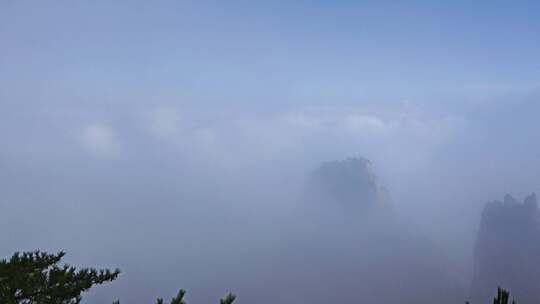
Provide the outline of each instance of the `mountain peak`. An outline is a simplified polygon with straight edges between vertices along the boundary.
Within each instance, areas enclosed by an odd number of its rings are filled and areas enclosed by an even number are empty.
[[[536,195],[533,193],[525,198],[522,204],[508,194],[504,196],[504,202],[494,201],[486,204],[482,214],[482,219],[476,242],[474,257],[474,276],[471,289],[473,300],[480,303],[489,300],[493,286],[508,286],[522,303],[536,303],[540,297],[540,292],[536,283],[540,280],[540,213],[538,208]]]
[[[390,198],[387,190],[380,184],[376,175],[375,175],[371,161],[365,158],[359,157],[357,158],[348,158],[344,160],[330,161],[322,163],[312,174],[310,180],[308,189],[311,200],[321,201],[342,206],[347,209],[370,208],[390,204]]]

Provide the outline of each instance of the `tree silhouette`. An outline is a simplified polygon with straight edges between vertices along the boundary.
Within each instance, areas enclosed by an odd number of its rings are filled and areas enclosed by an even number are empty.
[[[85,268],[78,270],[74,267],[67,265],[59,265],[60,260],[65,256],[65,252],[60,252],[56,254],[50,254],[39,251],[16,253],[8,260],[4,259],[0,260],[0,304],[76,304],[81,302],[81,293],[96,285],[115,280],[121,272],[117,269],[113,271],[107,269],[97,270],[93,268]]]
[[[497,291],[497,297],[493,299],[493,304],[508,304],[509,296],[510,295],[509,292],[499,287]],[[512,304],[516,304],[515,301],[512,300]]]
[[[497,295],[493,300],[493,304],[508,304],[509,296],[510,295],[508,291],[499,287],[498,287],[497,291]],[[512,300],[511,304],[515,304],[517,303],[513,300]],[[467,300],[466,304],[470,304]]]
[[[184,302],[184,297],[186,293],[185,289],[180,289],[176,297],[173,297],[170,302],[170,304],[186,304],[185,300]],[[232,304],[236,298],[235,294],[229,293],[224,297],[220,299],[220,304]],[[156,300],[156,304],[165,304],[163,298],[159,298]],[[119,302],[118,300],[113,302],[113,304],[120,304],[120,300]]]
[[[170,304],[186,304],[186,303],[183,299],[183,298],[186,293],[187,292],[183,289],[180,289],[176,297],[173,297],[170,302]],[[162,298],[158,298],[156,302],[158,304],[164,304],[164,302]],[[116,304],[119,304],[119,301],[117,301]]]
[[[121,272],[117,269],[113,271],[107,269],[97,270],[93,268],[83,268],[79,270],[69,265],[59,265],[61,259],[65,256],[65,252],[60,252],[56,254],[50,254],[40,251],[16,253],[8,260],[4,259],[0,260],[0,304],[80,304],[82,292],[89,290],[92,286],[102,284],[116,279]],[[493,304],[509,304],[509,292],[499,287],[497,291],[497,295],[493,300]],[[185,289],[180,289],[177,295],[170,300],[169,304],[186,304],[184,297],[186,293]],[[233,304],[237,296],[231,293],[220,299],[220,304]],[[163,298],[158,298],[156,304],[165,304]],[[121,304],[118,300],[112,304]],[[517,304],[512,299],[512,304]]]
[[[230,293],[228,295],[220,300],[220,304],[232,304],[236,298],[236,296],[234,294]]]
[[[61,259],[65,256],[65,252],[60,252],[56,254],[50,254],[39,251],[16,253],[8,260],[4,259],[0,260],[0,304],[77,304],[81,302],[81,294],[85,291],[89,290],[92,286],[115,280],[121,272],[117,269],[113,271],[107,269],[97,270],[93,268],[83,268],[79,270],[69,265],[59,265]],[[171,299],[170,304],[186,304],[184,297],[186,293],[185,289],[180,289],[177,295]],[[230,293],[220,300],[220,304],[232,304],[236,298],[235,294]],[[164,304],[163,298],[158,298],[156,304]],[[112,304],[121,304],[118,300]]]

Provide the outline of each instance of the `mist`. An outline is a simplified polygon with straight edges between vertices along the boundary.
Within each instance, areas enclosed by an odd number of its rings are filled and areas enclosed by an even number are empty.
[[[164,3],[154,6],[136,2],[129,10],[120,4],[56,2],[52,6],[8,1],[0,5],[0,256],[26,250],[67,251],[68,264],[122,269],[119,280],[86,293],[83,303],[104,303],[118,298],[127,303],[151,302],[158,296],[170,297],[180,288],[187,288],[189,302],[210,302],[229,291],[239,294],[238,303],[359,302],[395,303],[403,300],[448,303],[469,299],[474,245],[484,204],[510,193],[520,199],[533,192],[540,193],[540,136],[538,124],[540,90],[537,69],[538,31],[531,33],[524,28],[540,29],[537,22],[511,24],[513,34],[524,42],[517,72],[505,56],[519,52],[505,31],[501,42],[488,34],[482,43],[468,43],[482,36],[487,25],[472,25],[476,17],[501,30],[496,21],[505,16],[503,4],[490,15],[474,6],[471,15],[460,13],[466,4],[457,4],[445,13],[443,7],[415,4],[413,11],[390,5],[281,4],[288,9],[274,14],[274,5],[236,4]],[[370,161],[377,183],[388,191],[389,201],[383,212],[344,209],[330,201],[317,203],[305,196],[311,193],[310,178],[323,163],[361,157]],[[423,29],[436,22],[430,17],[403,33],[398,29],[415,16],[439,16],[439,30]],[[458,14],[472,31],[459,37],[460,46],[451,43]],[[393,17],[381,29],[376,14],[384,11]],[[409,33],[414,44],[400,40]],[[524,14],[526,10],[516,9],[506,14]],[[482,54],[493,46],[489,59]],[[401,49],[401,56],[393,53],[388,49]],[[296,19],[306,13],[304,23]],[[438,43],[448,46],[446,54]]]

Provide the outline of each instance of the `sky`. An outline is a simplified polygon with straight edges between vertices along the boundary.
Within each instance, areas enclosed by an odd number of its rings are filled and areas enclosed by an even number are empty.
[[[540,191],[540,134],[538,124],[540,109],[540,4],[536,1],[94,1],[61,1],[39,2],[5,0],[0,2],[0,232],[1,256],[27,249],[67,250],[73,262],[128,268],[151,277],[166,269],[173,255],[181,255],[193,266],[208,262],[215,256],[198,257],[201,251],[211,251],[227,242],[223,234],[234,235],[234,242],[249,243],[260,234],[279,239],[273,220],[291,212],[289,204],[308,173],[324,161],[360,156],[370,159],[393,198],[395,211],[410,225],[439,244],[460,270],[466,269],[482,205],[509,192],[520,198],[531,192]],[[115,293],[129,299],[127,285],[140,287],[137,296],[148,297],[177,288],[174,282],[159,279],[146,291],[142,279],[127,272],[122,288],[103,294],[101,300]],[[203,295],[208,285],[207,272],[190,265],[186,271],[193,279],[175,276]],[[154,251],[140,249],[141,244],[165,255],[153,272],[147,269],[155,262]],[[189,249],[179,250],[185,240]]]

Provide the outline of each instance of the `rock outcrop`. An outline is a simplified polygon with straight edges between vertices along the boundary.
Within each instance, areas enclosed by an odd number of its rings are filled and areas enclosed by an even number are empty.
[[[308,184],[308,199],[312,202],[317,202],[331,205],[338,208],[343,208],[348,211],[358,209],[363,210],[386,206],[390,205],[390,198],[386,189],[380,185],[374,172],[370,161],[364,158],[351,158],[341,161],[334,161],[326,162],[314,171]]]
[[[471,298],[474,303],[486,303],[491,299],[493,291],[499,286],[509,289],[519,304],[540,303],[540,214],[535,193],[531,194],[521,203],[509,195],[505,195],[504,202],[496,201],[488,203],[483,210],[481,223],[476,242],[474,256],[474,272],[471,287]]]
[[[272,265],[272,278],[278,272],[284,274],[275,290],[286,290],[295,285],[298,290],[291,290],[284,302],[321,303],[357,303],[362,302],[385,303],[458,303],[466,297],[466,291],[448,270],[450,263],[440,248],[432,241],[397,220],[394,212],[390,212],[391,202],[387,191],[381,184],[375,175],[370,161],[363,158],[350,158],[345,160],[325,162],[315,169],[309,177],[306,190],[297,215],[295,227],[302,225],[298,233],[284,250],[281,260],[284,267],[280,272]]]

